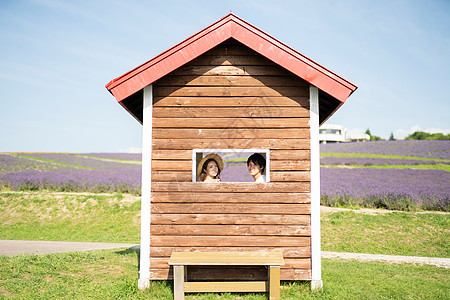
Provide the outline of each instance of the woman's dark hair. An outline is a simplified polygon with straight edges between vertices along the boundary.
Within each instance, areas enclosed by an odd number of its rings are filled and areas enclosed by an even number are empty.
[[[250,161],[257,165],[261,167],[261,172],[262,174],[265,169],[266,165],[266,160],[263,155],[262,155],[258,153],[253,153],[247,160],[247,166],[249,165]]]
[[[204,181],[207,175],[206,170],[209,163],[209,162],[214,161],[216,164],[218,168],[218,174],[213,178],[216,179],[220,179],[220,174],[221,170],[219,166],[219,165],[215,159],[211,158],[208,158],[204,163],[202,167],[202,169],[201,173],[199,177],[199,181]]]

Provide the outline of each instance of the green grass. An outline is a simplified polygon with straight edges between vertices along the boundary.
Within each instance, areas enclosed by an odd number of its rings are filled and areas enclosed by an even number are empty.
[[[423,161],[450,162],[450,159],[443,159],[423,157],[412,156],[398,155],[389,155],[366,153],[348,153],[330,152],[328,153],[321,153],[320,156],[323,157],[335,157],[358,158],[369,158],[392,159],[403,159]],[[403,169],[411,169],[434,170],[444,170],[450,172],[450,165],[441,163],[435,164],[412,164],[390,165],[391,164],[371,165],[347,164],[346,163],[345,167],[359,168],[369,168],[384,169],[388,168]],[[321,164],[322,167],[340,168],[344,165],[328,164]]]
[[[342,212],[322,213],[321,219],[322,250],[327,251],[397,255],[435,257],[450,257],[450,214],[398,212],[369,214],[350,211],[340,211]]]
[[[382,154],[362,153],[347,153],[333,152],[330,152],[326,153],[321,153],[320,156],[323,157],[338,157],[359,158],[372,158],[393,159],[403,159],[416,160],[427,161],[446,162],[450,162],[450,160],[448,159],[431,158],[427,157],[410,156],[402,155],[386,155]]]
[[[141,160],[129,160],[123,159],[105,158],[89,155],[85,155],[77,154],[75,156],[84,158],[97,159],[95,160],[108,161],[117,162],[133,164],[141,164]]]
[[[139,198],[128,195],[116,194],[112,195],[92,194],[80,194],[37,192],[24,193],[16,192],[0,193],[0,239],[31,240],[83,241],[88,242],[112,242],[135,243],[139,242],[140,214],[140,203]]]
[[[322,167],[338,168],[342,168],[342,166],[346,167],[359,168],[365,168],[388,169],[393,169],[391,168],[398,169],[410,169],[433,170],[442,170],[450,172],[450,165],[444,164],[437,164],[429,165],[425,164],[409,165],[408,164],[402,165],[391,165],[387,164],[377,165],[369,165],[347,164],[343,165],[333,164],[321,164]]]
[[[138,269],[138,253],[131,249],[49,254],[45,255],[23,255],[11,257],[0,256],[0,299],[119,299],[173,299],[172,281],[152,281],[149,289],[142,291],[137,289]],[[378,263],[368,263],[323,259],[322,264],[322,275],[324,286],[323,292],[311,292],[309,282],[287,281],[281,283],[281,299],[448,299],[450,288],[450,274],[447,269],[428,266],[417,266],[405,264],[393,265]],[[246,300],[255,299],[267,299],[265,293],[225,293],[221,294],[206,293],[202,294],[188,294],[187,299],[241,299]]]
[[[20,157],[27,158],[39,161],[46,162],[58,165],[72,167],[82,169],[96,170],[94,168],[86,167],[84,166],[71,164],[57,161],[46,159],[29,155],[17,154],[13,154],[16,156]]]

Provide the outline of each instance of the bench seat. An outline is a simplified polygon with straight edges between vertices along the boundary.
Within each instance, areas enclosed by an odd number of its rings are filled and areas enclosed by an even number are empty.
[[[184,299],[184,292],[269,292],[269,299],[279,299],[280,289],[280,266],[285,264],[281,252],[275,251],[270,252],[266,251],[260,252],[173,252],[169,261],[169,265],[172,265],[174,269],[174,300]],[[188,282],[186,276],[186,268],[189,266],[266,266],[268,269],[268,274],[267,281],[246,281],[224,282]]]

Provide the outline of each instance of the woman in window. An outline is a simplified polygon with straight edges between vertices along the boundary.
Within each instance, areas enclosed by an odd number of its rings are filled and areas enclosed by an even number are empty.
[[[203,157],[199,163],[197,171],[197,175],[199,176],[199,181],[204,182],[220,182],[220,173],[223,169],[224,165],[222,160],[220,156],[216,154],[209,154]]]
[[[248,170],[255,180],[255,183],[262,183],[266,182],[266,180],[265,175],[262,175],[264,172],[266,165],[266,161],[263,155],[262,155],[258,153],[254,153],[248,158],[247,163]]]

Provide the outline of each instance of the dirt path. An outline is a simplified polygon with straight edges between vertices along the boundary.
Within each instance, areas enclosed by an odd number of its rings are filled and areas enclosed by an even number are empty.
[[[123,248],[130,248],[136,246],[136,244],[108,243],[77,242],[42,241],[5,240],[0,240],[0,255],[10,256],[24,254],[42,254],[64,252],[72,252],[96,250]]]
[[[70,242],[46,241],[33,241],[11,240],[0,240],[0,255],[10,256],[24,254],[40,254],[64,252],[71,252],[110,249],[123,248],[133,248],[139,251],[139,245],[133,244],[111,243]],[[407,263],[423,265],[425,264],[450,269],[450,258],[419,257],[411,256],[404,256],[369,254],[332,252],[322,251],[322,258],[340,259],[347,260],[354,260],[366,262],[371,261],[375,261],[387,263]]]
[[[391,263],[406,263],[422,265],[432,265],[443,268],[450,269],[450,258],[425,257],[407,256],[388,255],[372,254],[350,253],[332,252],[322,251],[322,258],[327,258],[349,260],[355,260],[365,262],[374,261],[378,262]]]

